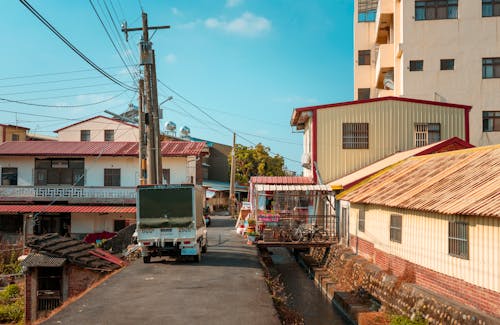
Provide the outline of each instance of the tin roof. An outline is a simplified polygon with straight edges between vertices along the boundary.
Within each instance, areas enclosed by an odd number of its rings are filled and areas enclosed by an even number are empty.
[[[250,183],[257,184],[289,184],[287,185],[296,184],[314,184],[314,183],[313,179],[307,177],[295,176],[252,176],[250,180]]]
[[[30,130],[30,128],[24,127],[18,125],[6,124],[1,124],[0,122],[0,126],[5,127],[17,128],[19,129]]]
[[[474,146],[456,137],[452,138],[428,145],[401,152],[396,153],[361,169],[333,181],[327,184],[335,188],[341,187],[345,190],[373,174],[396,163],[413,156],[418,156],[432,153],[456,150],[470,148],[474,147]]]
[[[53,257],[38,253],[29,253],[23,261],[22,259],[21,265],[27,267],[58,267],[62,266],[65,262],[66,258]]]
[[[119,123],[136,128],[138,128],[138,126],[130,123],[125,122],[120,120],[107,117],[106,116],[98,115],[99,116],[95,116],[82,121],[80,121],[56,130],[53,132],[57,133],[62,130],[81,124],[95,119],[102,118],[109,120],[112,122],[116,122]]]
[[[108,253],[98,249],[94,248],[94,246],[79,240],[68,237],[64,237],[55,233],[50,233],[44,235],[31,237],[27,242],[27,246],[34,250],[36,253],[58,258],[66,258],[70,263],[92,270],[109,272],[117,269],[124,265],[122,261],[115,258]]]
[[[15,142],[5,142],[0,144],[0,156],[64,156],[68,157],[81,156],[138,156],[138,142],[85,142],[39,141],[17,141]],[[183,156],[198,156],[205,152],[205,142],[164,141],[161,146],[162,156],[180,157]]]
[[[409,158],[402,162],[389,167],[337,196],[337,199],[358,203],[362,203],[447,214],[478,216],[500,217],[500,145],[494,145]]]
[[[31,213],[35,212],[48,213],[63,213],[65,212],[80,213],[136,213],[136,206],[93,206],[61,205],[0,205],[0,213]]]
[[[371,98],[371,99],[351,101],[345,102],[326,104],[314,106],[295,108],[292,114],[291,122],[290,123],[292,126],[298,123],[302,112],[318,110],[319,109],[331,108],[351,105],[360,104],[364,104],[373,102],[384,101],[396,101],[407,102],[447,107],[469,110],[471,109],[471,106],[465,105],[432,101],[401,97],[388,96],[388,97]]]

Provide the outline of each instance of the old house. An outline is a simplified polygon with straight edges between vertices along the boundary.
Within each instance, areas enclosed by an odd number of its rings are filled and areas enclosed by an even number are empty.
[[[0,232],[9,237],[19,237],[25,226],[27,235],[50,233],[69,234],[76,238],[83,238],[87,233],[115,232],[135,221],[135,188],[138,183],[138,144],[134,142],[116,142],[22,141],[0,143],[0,168],[3,180],[9,180],[8,185],[4,181],[0,188]],[[175,184],[190,183],[202,184],[201,157],[207,153],[203,142],[162,141],[162,154],[165,182]]]
[[[27,131],[30,129],[21,126],[6,124],[0,124],[0,142],[13,141],[25,141],[27,137]]]
[[[25,322],[29,324],[46,315],[69,299],[80,294],[107,275],[123,266],[124,262],[108,253],[82,241],[52,233],[30,239],[26,245],[32,250],[21,263],[26,274],[25,301]]]
[[[372,99],[299,108],[293,111],[291,123],[296,129],[303,132],[303,154],[302,159],[303,175],[327,183],[346,175],[395,153],[423,146],[453,137],[457,137],[469,143],[469,122],[468,117],[470,106],[397,97],[384,97]]]
[[[89,141],[94,142],[103,141],[132,142],[138,141],[139,137],[139,131],[137,126],[123,121],[103,116],[97,116],[69,125],[54,131],[54,132],[58,134],[58,141]]]
[[[346,217],[350,238],[349,245],[356,252],[390,273],[410,279],[417,285],[450,298],[464,305],[471,306],[496,316],[500,316],[498,305],[500,298],[500,203],[499,187],[500,181],[500,146],[496,145],[414,157],[410,158],[385,169],[337,196]]]

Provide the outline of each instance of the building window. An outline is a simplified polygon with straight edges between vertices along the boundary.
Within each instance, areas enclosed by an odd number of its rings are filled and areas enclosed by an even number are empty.
[[[370,88],[358,88],[358,100],[365,100],[370,98]]]
[[[80,141],[90,141],[90,130],[80,130]]]
[[[419,1],[415,1],[415,20],[426,20],[449,19],[456,19],[458,16],[458,0],[423,0]]]
[[[104,141],[108,141],[110,142],[114,141],[114,130],[104,130]]]
[[[483,58],[483,79],[494,78],[500,78],[500,58]]]
[[[369,136],[368,129],[368,123],[343,123],[342,125],[343,149],[368,149],[369,141],[368,134]]]
[[[1,185],[17,185],[18,177],[18,169],[16,168],[2,168],[1,171],[1,175],[2,181]]]
[[[171,180],[170,182],[170,169],[162,169],[163,180],[163,184],[168,184],[166,185],[170,184]]]
[[[359,51],[358,52],[358,65],[369,65],[371,64],[371,60],[370,56],[371,52],[370,50],[361,50]]]
[[[359,210],[358,223],[358,230],[361,232],[365,232],[365,212],[364,208],[360,208]]]
[[[482,16],[485,17],[500,16],[500,0],[482,0]]]
[[[120,186],[120,169],[104,169],[104,186]]]
[[[500,131],[500,111],[483,111],[483,132],[489,132]]]
[[[378,4],[378,0],[358,0],[358,22],[374,22],[376,18],[376,13]]]
[[[454,59],[441,59],[440,64],[440,70],[454,70]]]
[[[402,241],[402,216],[397,214],[391,214],[390,219],[390,239],[391,241],[401,243]]]
[[[441,141],[440,124],[438,123],[417,123],[414,130],[415,132],[415,146],[420,147]]]
[[[469,259],[469,248],[468,250],[469,233],[468,224],[465,222],[453,222],[449,221],[448,237],[449,251],[449,255],[465,259]]]
[[[410,71],[423,71],[423,67],[424,61],[422,60],[410,60]]]
[[[19,135],[17,134],[12,134],[12,141],[19,141],[20,139]]]

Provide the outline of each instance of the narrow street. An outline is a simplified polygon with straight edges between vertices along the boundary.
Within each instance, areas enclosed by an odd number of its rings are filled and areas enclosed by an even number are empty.
[[[200,264],[191,262],[176,262],[167,258],[154,258],[150,264],[143,264],[142,259],[137,260],[117,274],[113,276],[42,324],[271,324],[280,324],[269,294],[258,259],[255,247],[246,246],[243,241],[233,230],[234,221],[224,216],[214,216],[211,224],[208,228],[209,244],[208,254],[204,254]]]

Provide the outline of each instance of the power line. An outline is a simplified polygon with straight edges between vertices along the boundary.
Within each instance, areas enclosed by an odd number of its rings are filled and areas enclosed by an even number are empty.
[[[117,91],[115,90],[108,90],[106,91],[95,92],[89,93],[83,93],[67,95],[56,96],[46,97],[31,98],[25,99],[18,99],[18,101],[24,102],[28,101],[39,100],[56,99],[73,97],[90,95],[105,94],[114,93]],[[121,94],[124,92],[120,93]]]
[[[87,88],[91,88],[95,87],[106,86],[110,84],[108,83],[101,83],[99,84],[95,84],[78,86],[59,88],[53,88],[37,90],[32,90],[19,92],[9,93],[4,93],[0,94],[0,96],[5,96],[18,95],[35,93],[46,92],[52,92],[66,90],[78,89]]]
[[[25,0],[19,0],[28,10],[48,28],[72,50],[86,62],[103,75],[111,81],[124,88],[128,90],[136,90],[136,88],[132,87],[117,79],[112,76],[105,71],[95,63],[86,56],[77,48],[70,42],[53,26],[37,11]]]
[[[12,77],[8,77],[0,78],[0,80],[7,80],[16,79],[31,78],[42,77],[56,75],[74,74],[77,73],[95,71],[95,69],[82,69],[78,70],[69,71],[61,72],[57,72],[45,73],[29,75],[16,76]],[[106,67],[106,69],[112,69],[123,68],[122,64],[121,66],[116,66]],[[131,65],[133,66],[137,66],[136,63],[135,65]]]
[[[94,76],[77,78],[63,79],[56,80],[42,81],[26,83],[12,84],[4,85],[0,85],[0,88],[9,88],[20,87],[36,85],[59,83],[71,81],[75,81],[86,80],[102,78],[101,74],[98,76]],[[120,74],[115,75],[116,76]],[[12,77],[15,78],[17,77]]]
[[[89,2],[96,15],[107,35],[115,50],[118,55],[129,73],[132,80],[132,81],[136,81],[134,76],[128,67],[127,64],[121,54],[111,36],[109,32],[96,9],[92,1],[93,0],[89,0]]]
[[[128,90],[125,90],[120,93],[119,94],[114,96],[107,99],[92,103],[83,104],[77,105],[55,105],[41,104],[26,102],[25,101],[13,100],[4,98],[0,98],[1,101],[5,101],[7,102],[20,104],[32,106],[44,107],[65,108],[73,108],[90,106],[99,104],[110,101],[120,96]]]

